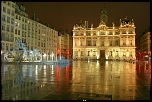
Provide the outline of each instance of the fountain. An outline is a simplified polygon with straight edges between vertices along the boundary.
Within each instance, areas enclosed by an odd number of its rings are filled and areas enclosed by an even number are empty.
[[[16,40],[16,44],[15,49],[16,50],[10,51],[12,56],[13,56],[13,61],[10,61],[10,58],[8,58],[8,53],[3,54],[3,57],[0,58],[4,58],[0,61],[5,62],[14,62],[12,63],[17,62],[21,62],[25,64],[27,63],[28,65],[29,63],[36,64],[69,64],[70,62],[71,61],[67,60],[63,57],[60,58],[62,59],[55,61],[48,61],[50,60],[44,61],[42,59],[42,54],[36,49],[35,48],[32,52],[32,50],[28,50],[25,45],[22,41],[22,39],[20,38]]]

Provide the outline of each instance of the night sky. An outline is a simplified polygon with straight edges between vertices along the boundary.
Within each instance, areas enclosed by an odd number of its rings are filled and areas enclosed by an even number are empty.
[[[70,34],[72,30],[74,25],[82,20],[83,21],[87,21],[89,22],[89,26],[90,28],[92,22],[93,24],[93,26],[96,27],[99,25],[100,19],[100,11],[104,5],[104,3],[105,3],[105,7],[108,9],[109,19],[109,25],[107,26],[112,26],[112,22],[116,23],[115,24],[115,26],[119,26],[119,23],[120,19],[124,19],[127,16],[128,19],[134,19],[134,21],[136,28],[136,37],[137,37],[143,33],[141,32],[143,32],[150,27],[150,2],[22,2],[17,2],[18,5],[23,4],[25,7],[27,14],[31,17],[32,17],[32,13],[35,12],[35,16],[43,23],[45,23],[49,24],[51,28],[55,27],[56,30],[63,29],[63,30],[68,29],[68,31]]]

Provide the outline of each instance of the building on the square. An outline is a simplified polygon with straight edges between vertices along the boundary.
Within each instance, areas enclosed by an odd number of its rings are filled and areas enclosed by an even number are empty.
[[[13,2],[7,1],[2,1],[1,4],[1,53],[4,53],[8,51],[12,51],[13,50],[14,42],[14,30],[15,14],[15,5],[17,5]]]
[[[69,35],[66,31],[60,30],[59,29],[58,36],[57,49],[57,55],[58,59],[61,59],[62,56],[67,59],[69,59]]]
[[[58,31],[57,31],[54,29],[50,28],[48,24],[42,24],[39,20],[39,19],[35,17],[35,13],[33,11],[33,14],[31,18],[30,18],[26,12],[25,7],[22,5],[17,5],[16,3],[9,1],[2,1],[1,4],[1,12],[2,16],[1,23],[2,24],[1,31],[1,54],[4,53],[11,51],[14,49],[15,49],[16,39],[21,38],[24,43],[25,43],[28,50],[38,49],[42,54],[43,56],[43,60],[57,60],[57,45]]]
[[[108,59],[117,60],[115,59],[122,60],[135,60],[135,34],[135,25],[133,19],[129,20],[127,17],[124,19],[120,20],[120,26],[116,27],[114,23],[111,24],[114,26],[110,27],[107,26],[108,22],[108,13],[105,7],[101,10],[100,21],[100,23],[98,27],[93,27],[93,25],[92,23],[90,28],[88,25],[88,21],[82,22],[82,21],[75,25],[74,24],[73,31],[73,59],[105,59],[110,60]]]
[[[137,60],[150,60],[151,58],[151,37],[150,26],[146,31],[141,34],[136,40],[136,47],[137,45],[136,54]]]

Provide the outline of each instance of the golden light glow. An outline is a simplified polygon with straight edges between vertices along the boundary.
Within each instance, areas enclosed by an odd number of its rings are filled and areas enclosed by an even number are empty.
[[[106,59],[108,59],[108,56],[106,56]]]
[[[99,32],[98,30],[98,34],[99,36]]]
[[[108,32],[106,30],[106,35],[108,35]]]

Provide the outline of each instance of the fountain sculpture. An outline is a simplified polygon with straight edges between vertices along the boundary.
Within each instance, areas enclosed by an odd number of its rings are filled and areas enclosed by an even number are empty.
[[[10,52],[12,53],[11,54],[13,58],[12,58],[14,62],[35,62],[43,64],[51,64],[51,62],[53,63],[64,64],[68,64],[71,62],[63,57],[60,58],[62,59],[55,61],[42,61],[42,54],[36,49],[32,50],[34,51],[30,50],[27,50],[27,48],[24,43],[23,43],[21,38],[20,38],[16,40],[16,45],[14,50]],[[4,62],[10,62],[9,57],[8,59],[8,55],[10,54],[6,53],[2,56],[4,56],[3,59]]]

